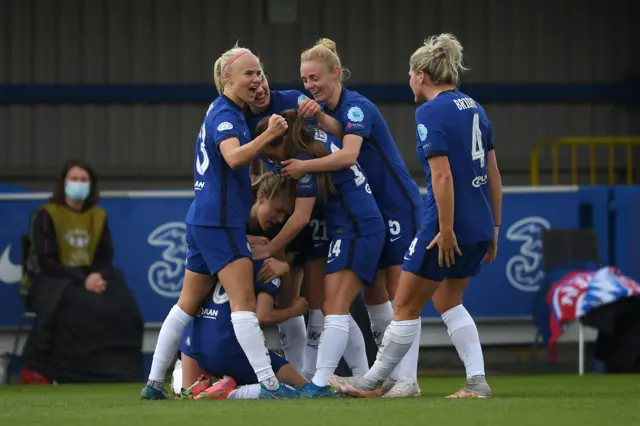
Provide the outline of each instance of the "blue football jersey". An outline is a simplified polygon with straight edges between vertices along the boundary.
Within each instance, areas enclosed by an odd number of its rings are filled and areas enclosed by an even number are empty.
[[[366,98],[358,93],[343,88],[339,102],[335,110],[331,111],[325,108],[331,116],[341,122],[345,135],[350,134],[361,136],[363,141],[358,161],[368,180],[381,212],[385,218],[392,218],[398,213],[407,212],[421,207],[423,203],[417,184],[411,176],[406,166],[384,119],[375,105]]]
[[[331,173],[331,180],[338,194],[329,193],[327,199],[323,204],[323,208],[329,236],[331,238],[338,236],[352,236],[357,238],[385,231],[383,219],[366,177],[361,168],[357,164],[349,168],[337,171]],[[297,186],[297,197],[303,197],[317,196],[317,176],[310,174],[306,174],[298,179]],[[315,139],[323,143],[330,153],[336,152],[342,148],[342,141],[318,129],[313,129]],[[310,158],[299,156],[297,158],[305,160]]]
[[[438,212],[432,188],[432,178],[428,160],[430,156],[448,155],[454,186],[454,230],[459,244],[472,244],[493,239],[494,226],[487,184],[487,152],[494,148],[491,124],[484,109],[474,100],[461,92],[452,90],[440,94],[435,98],[416,109],[416,124],[417,154],[423,166],[428,191],[422,227],[435,233],[439,227]]]
[[[228,297],[221,283],[217,281],[214,286],[213,292],[206,299],[192,322],[185,331],[185,336],[188,337],[187,343],[191,348],[193,353],[205,356],[226,356],[244,353],[236,337],[231,320],[231,310]],[[254,283],[256,295],[262,292],[266,292],[275,298],[279,290],[281,280],[278,278],[270,282],[263,282],[254,277]],[[263,261],[253,261],[256,275],[262,265]]]
[[[244,228],[248,222],[252,200],[250,169],[249,165],[233,170],[227,164],[219,150],[220,143],[230,138],[237,138],[243,146],[252,140],[242,109],[225,96],[220,96],[209,106],[197,139],[194,166],[194,185],[195,195],[185,220],[186,224],[217,227]]]

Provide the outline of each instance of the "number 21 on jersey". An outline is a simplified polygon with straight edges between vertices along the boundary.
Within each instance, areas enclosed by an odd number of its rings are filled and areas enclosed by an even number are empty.
[[[480,127],[480,121],[479,114],[475,113],[473,116],[472,131],[472,150],[471,152],[473,161],[480,161],[480,167],[483,168],[485,167],[485,152],[483,144],[482,133]]]

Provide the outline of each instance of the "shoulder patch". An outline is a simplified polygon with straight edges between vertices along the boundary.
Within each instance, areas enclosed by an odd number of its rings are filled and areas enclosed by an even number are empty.
[[[418,135],[420,139],[422,142],[426,141],[428,133],[428,131],[425,125],[423,124],[418,124],[417,129]]]
[[[225,122],[220,123],[217,128],[218,131],[224,131],[233,129],[233,127],[232,123],[228,122],[225,121]]]
[[[361,108],[357,106],[350,107],[347,113],[347,117],[350,121],[355,122],[362,122],[364,118],[364,114]]]

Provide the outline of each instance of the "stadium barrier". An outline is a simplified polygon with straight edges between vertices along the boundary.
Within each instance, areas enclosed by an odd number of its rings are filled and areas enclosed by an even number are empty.
[[[540,230],[544,228],[592,228],[597,231],[602,262],[619,266],[623,272],[640,280],[640,262],[630,242],[640,240],[640,187],[597,187],[555,186],[550,187],[506,187],[503,206],[503,217],[498,258],[493,264],[486,266],[478,277],[474,278],[465,298],[465,304],[472,315],[480,320],[493,321],[527,320],[531,318],[533,297],[542,279]],[[115,264],[122,270],[148,325],[161,323],[179,295],[187,248],[183,220],[193,195],[192,191],[105,191],[101,204],[107,211],[115,248]],[[21,279],[20,258],[20,239],[28,230],[30,214],[45,202],[49,194],[45,193],[0,194],[0,216],[2,220],[0,231],[0,328],[15,327],[24,307],[18,292],[18,283]],[[426,320],[439,318],[432,306],[427,306],[422,314]]]
[[[616,148],[621,147],[625,148],[625,181],[627,185],[633,185],[633,154],[634,148],[640,147],[640,137],[564,137],[556,139],[544,140],[537,142],[532,149],[530,157],[530,183],[534,186],[540,186],[540,157],[542,152],[547,149],[551,149],[551,176],[553,185],[560,185],[560,148],[569,147],[569,154],[571,185],[580,185],[579,176],[580,169],[578,154],[581,147],[588,147],[588,175],[589,185],[597,185],[598,170],[602,168],[598,164],[596,151],[598,147],[607,147],[606,173],[608,185],[616,185]]]

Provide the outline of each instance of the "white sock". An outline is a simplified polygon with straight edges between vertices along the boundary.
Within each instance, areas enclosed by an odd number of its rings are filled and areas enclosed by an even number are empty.
[[[386,329],[393,319],[393,307],[390,301],[377,305],[367,305],[367,308],[371,325],[371,330],[373,334],[374,340],[377,346],[380,347]]]
[[[272,369],[264,336],[259,324],[258,318],[254,312],[244,311],[231,312],[231,319],[235,335],[255,373],[259,382],[264,384],[268,389],[273,390],[278,389],[279,383]]]
[[[343,356],[352,373],[352,376],[362,376],[369,370],[369,366],[366,351],[364,337],[360,328],[351,315],[349,315],[349,331],[347,344]]]
[[[485,374],[483,355],[476,324],[464,306],[461,304],[450,309],[442,314],[442,318],[447,328],[452,341],[459,355],[465,366],[467,378],[475,376],[484,376]]]
[[[420,318],[414,320],[400,321],[392,321],[384,335],[382,344],[379,350],[376,361],[364,378],[373,383],[381,382],[387,379],[409,350],[415,339],[415,336],[420,326]]]
[[[252,384],[239,387],[230,392],[226,399],[259,399],[260,394],[261,392],[261,388],[260,384]]]
[[[176,305],[174,305],[167,316],[162,325],[159,333],[149,376],[149,380],[162,384],[164,382],[167,371],[177,352],[181,338],[187,325],[194,319]]]
[[[285,357],[298,371],[302,371],[304,367],[304,362],[306,342],[306,326],[303,316],[298,316],[289,319],[286,321],[278,325],[281,342],[281,346],[284,353]]]
[[[394,371],[391,376],[396,375],[397,380],[410,381],[417,381],[418,360],[419,354],[421,330],[421,320],[418,325],[418,330],[414,338],[414,340],[408,352],[402,359]]]
[[[387,302],[377,305],[367,305],[368,312],[371,325],[371,329],[376,345],[380,348],[385,331],[393,319],[393,306],[392,302]],[[393,380],[397,379],[397,373],[394,369],[390,376]]]
[[[317,369],[311,381],[316,385],[322,387],[329,385],[327,379],[329,375],[333,374],[339,362],[345,351],[349,336],[349,315],[326,315],[324,329],[319,344],[318,350]]]
[[[309,313],[309,319],[307,329],[306,345],[304,355],[304,366],[302,372],[306,379],[310,381],[316,371],[316,367],[318,351],[318,347],[321,334],[324,328],[325,317],[320,309],[312,309]]]

